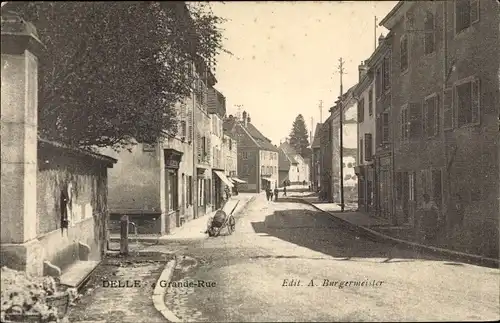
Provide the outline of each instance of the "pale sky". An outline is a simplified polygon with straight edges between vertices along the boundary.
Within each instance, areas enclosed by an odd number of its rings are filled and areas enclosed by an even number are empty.
[[[281,2],[269,1],[267,2],[212,2],[213,11],[217,15],[229,20],[224,24],[225,46],[234,56],[223,54],[219,56],[219,63],[215,72],[218,83],[215,87],[226,96],[228,114],[236,114],[239,105],[250,114],[252,123],[266,136],[276,144],[289,135],[293,121],[299,113],[304,116],[308,131],[311,131],[311,117],[315,124],[320,121],[319,101],[323,100],[323,122],[328,116],[328,110],[340,94],[340,83],[338,69],[339,57],[345,60],[344,92],[358,82],[358,66],[361,61],[368,59],[373,52],[375,44],[374,16],[380,20],[396,5],[398,1],[365,1]],[[382,33],[386,36],[387,30],[378,26],[377,37]]]

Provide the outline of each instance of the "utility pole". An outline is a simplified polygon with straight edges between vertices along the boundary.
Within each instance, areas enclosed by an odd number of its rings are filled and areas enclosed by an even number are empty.
[[[193,197],[192,202],[193,200],[193,217],[195,220],[198,216],[198,198],[199,190],[197,184],[198,184],[197,169],[197,158],[196,125],[196,98],[197,82],[196,65],[193,61],[192,68],[193,85],[192,102],[192,113],[191,118],[192,130],[191,130],[193,154],[192,158],[193,162],[193,173],[192,180],[191,193]]]
[[[323,106],[323,102],[324,101],[320,100],[319,108],[320,112],[320,123],[322,123],[322,114]]]
[[[341,57],[339,60],[339,66],[338,66],[340,78],[340,88],[339,107],[340,117],[339,115],[340,131],[339,139],[340,143],[340,195],[341,201],[340,205],[341,207],[341,211],[344,212],[344,198],[343,165],[343,113],[344,115],[342,98],[343,92],[343,86],[344,62]]]
[[[377,29],[378,27],[377,28],[378,19],[376,15],[374,18],[374,50],[376,50],[377,46]]]

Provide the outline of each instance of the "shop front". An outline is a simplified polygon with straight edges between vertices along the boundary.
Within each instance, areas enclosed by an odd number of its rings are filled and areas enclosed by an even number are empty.
[[[234,195],[238,195],[239,190],[238,189],[239,184],[243,184],[247,183],[246,181],[242,180],[237,177],[236,176],[235,172],[232,172],[234,173],[230,175],[229,179],[233,182],[234,186],[233,189],[233,193]]]
[[[392,219],[391,218],[392,210],[392,177],[391,160],[390,156],[385,156],[377,159],[378,163],[376,170],[377,192],[377,213],[376,215],[388,220]]]
[[[166,216],[166,230],[167,234],[171,233],[173,228],[181,226],[183,221],[179,207],[179,166],[182,159],[182,153],[173,149],[164,149],[165,171],[165,182]]]
[[[219,170],[213,170],[213,173],[217,176],[212,176],[214,185],[213,190],[214,188],[214,203],[215,209],[219,209],[222,207],[222,203],[223,199],[228,197],[224,197],[224,193],[226,189],[230,191],[234,186],[234,185],[229,178],[225,175],[223,171]]]

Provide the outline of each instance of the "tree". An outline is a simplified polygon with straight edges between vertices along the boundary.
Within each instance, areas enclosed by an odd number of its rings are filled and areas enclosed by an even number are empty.
[[[152,143],[175,132],[177,125],[175,104],[190,95],[193,82],[192,62],[208,62],[215,68],[217,55],[224,50],[222,31],[218,26],[224,21],[213,14],[207,4],[196,3],[188,9],[184,2],[150,1],[62,2],[10,2],[1,9],[13,11],[37,27],[39,37],[46,48],[39,58],[39,133],[46,138],[85,148],[110,146],[116,149],[127,147],[136,141]]]
[[[296,118],[292,125],[292,129],[289,136],[289,141],[291,145],[295,150],[300,155],[305,158],[309,158],[311,153],[309,147],[308,149],[309,144],[308,131],[303,117],[300,113]]]

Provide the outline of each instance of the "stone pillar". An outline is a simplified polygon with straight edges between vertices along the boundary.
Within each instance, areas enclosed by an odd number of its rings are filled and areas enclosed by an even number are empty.
[[[37,232],[37,214],[36,210],[37,192],[37,154],[38,62],[36,53],[43,46],[38,39],[36,31],[33,25],[24,21],[14,13],[2,13],[1,22],[1,176],[1,264],[36,275],[42,274],[42,251],[36,238]]]

